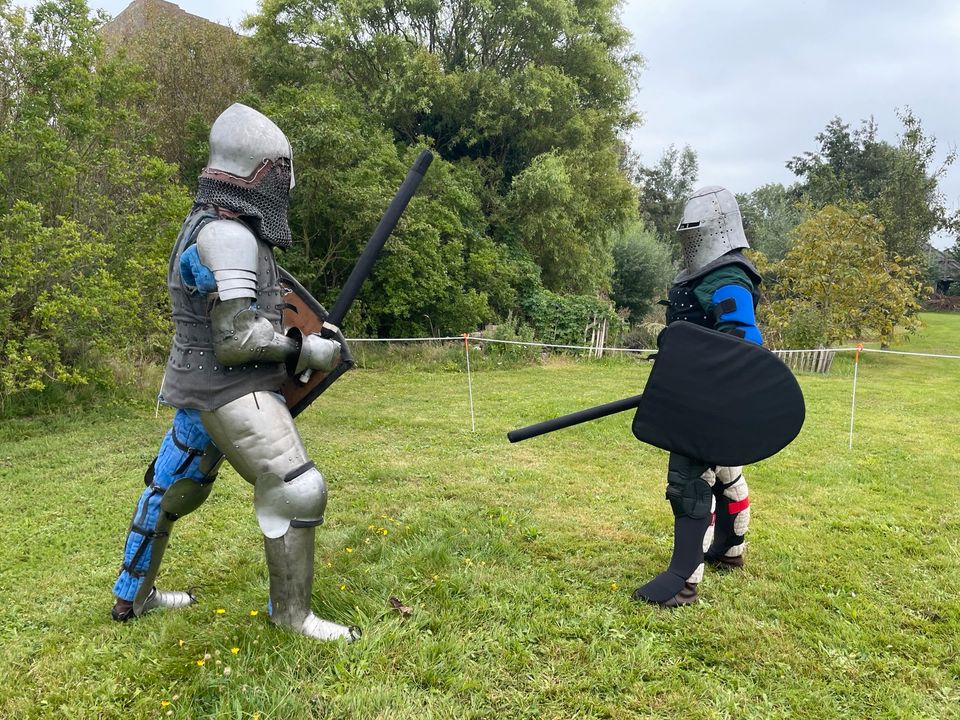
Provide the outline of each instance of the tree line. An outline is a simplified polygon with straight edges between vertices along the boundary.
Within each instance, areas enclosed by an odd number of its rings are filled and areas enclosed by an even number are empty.
[[[292,140],[297,183],[290,213],[296,244],[279,259],[325,304],[330,304],[414,156],[428,146],[437,157],[345,323],[352,335],[396,336],[457,333],[496,324],[500,333],[563,343],[582,342],[589,323],[606,319],[618,334],[644,327],[676,270],[675,223],[685,195],[697,181],[696,152],[668,148],[659,162],[646,167],[633,156],[624,138],[640,121],[633,104],[642,63],[617,15],[618,0],[374,2],[370,0],[265,0],[241,34],[159,13],[136,41],[117,37],[83,0],[49,0],[27,10],[2,0],[0,15],[0,398],[58,383],[110,382],[113,357],[162,361],[170,335],[165,279],[168,250],[191,203],[211,121],[232,101],[243,101],[271,116]],[[936,187],[944,168],[933,168],[935,143],[907,110],[899,145],[886,143],[871,122],[854,131],[837,118],[816,138],[821,148],[788,161],[799,182],[788,188],[771,184],[739,198],[755,257],[769,274],[767,323],[774,343],[832,342],[857,334],[890,338],[895,327],[909,327],[923,291],[921,247],[934,231],[953,227]],[[844,293],[821,291],[840,282]]]

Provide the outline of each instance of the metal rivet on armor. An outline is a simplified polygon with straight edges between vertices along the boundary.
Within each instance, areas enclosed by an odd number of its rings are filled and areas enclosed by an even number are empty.
[[[203,368],[203,366],[201,365],[197,367],[199,368],[197,369],[202,370]]]

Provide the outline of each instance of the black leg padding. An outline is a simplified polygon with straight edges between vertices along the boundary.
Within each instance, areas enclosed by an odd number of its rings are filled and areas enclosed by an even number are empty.
[[[709,516],[705,518],[675,517],[673,554],[668,569],[634,591],[634,598],[660,604],[672,598],[683,589],[686,581],[703,561],[703,540],[711,520]]]

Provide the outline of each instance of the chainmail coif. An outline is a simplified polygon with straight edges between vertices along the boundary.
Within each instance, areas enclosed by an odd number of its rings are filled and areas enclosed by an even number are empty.
[[[285,249],[292,244],[292,235],[288,222],[289,190],[291,173],[289,163],[276,162],[254,184],[242,178],[234,179],[226,173],[206,170],[200,176],[195,205],[212,205],[238,214],[238,218],[250,224],[259,237],[273,246]]]

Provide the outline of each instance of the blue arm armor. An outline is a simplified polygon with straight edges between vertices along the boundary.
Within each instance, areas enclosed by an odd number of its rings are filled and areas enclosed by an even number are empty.
[[[195,244],[181,254],[179,265],[181,278],[184,285],[194,289],[194,291],[205,295],[218,289],[213,272],[204,265],[200,259],[197,245]]]
[[[756,322],[752,292],[740,285],[731,284],[718,288],[713,294],[711,298],[717,323],[732,323],[735,327],[724,331],[741,336],[745,339],[758,345],[762,345],[762,337]]]

